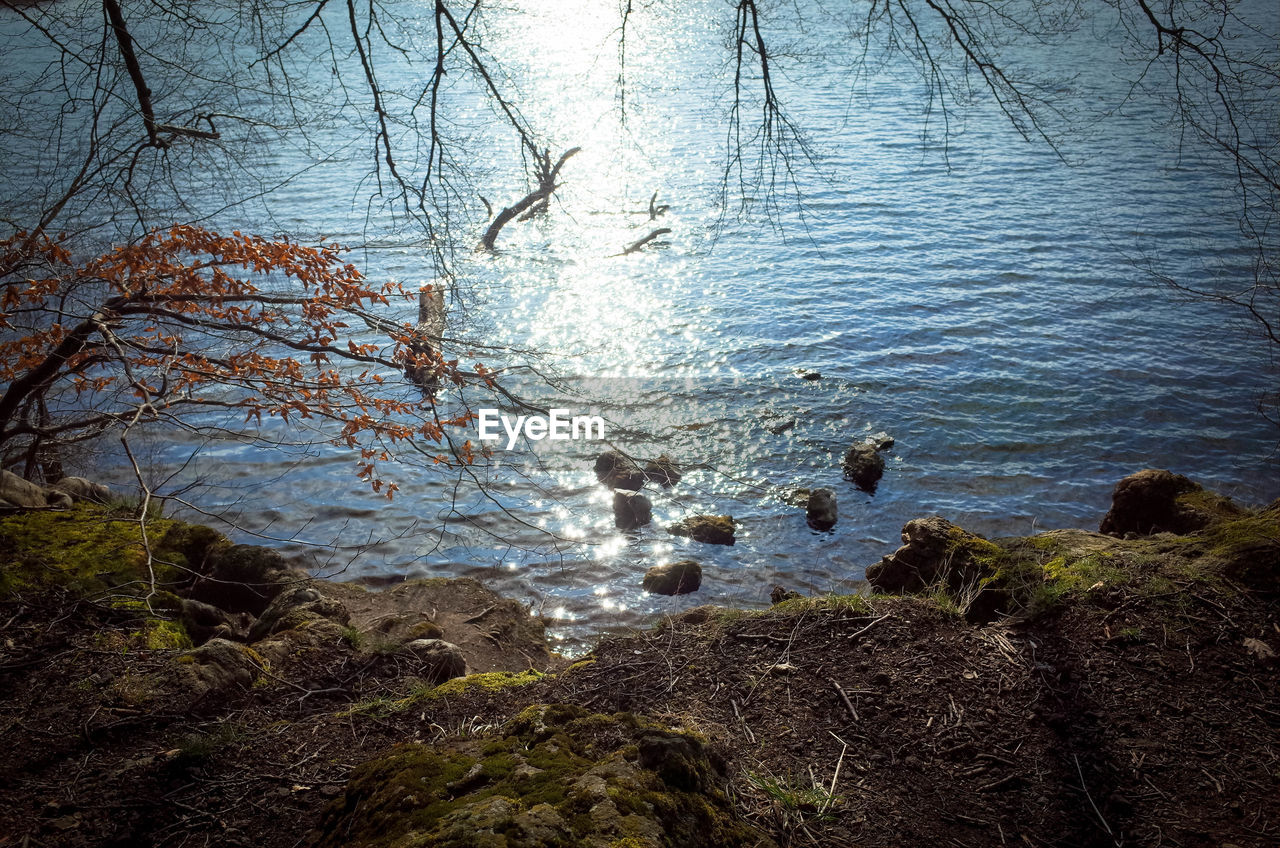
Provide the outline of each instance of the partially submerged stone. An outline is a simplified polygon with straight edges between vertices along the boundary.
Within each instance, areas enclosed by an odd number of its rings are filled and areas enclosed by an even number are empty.
[[[803,508],[807,506],[811,490],[803,487],[797,487],[792,489],[782,491],[778,496],[780,500],[789,505]]]
[[[628,457],[617,451],[609,450],[601,453],[594,462],[594,472],[599,481],[611,489],[624,489],[637,491],[644,486],[646,479],[645,473]]]
[[[829,488],[818,488],[810,491],[806,504],[806,513],[808,524],[815,529],[822,531],[829,530],[837,523],[838,513],[835,492]]]
[[[896,444],[894,437],[884,431],[879,431],[866,438],[865,442],[873,446],[875,450],[882,452],[891,450]]]
[[[771,433],[775,435],[781,435],[795,428],[798,420],[794,417],[789,417],[785,418],[769,418],[764,421],[764,427]]]
[[[710,544],[734,545],[736,521],[729,515],[693,515],[667,527],[667,531],[673,535],[687,537],[699,542]]]
[[[702,569],[700,564],[692,560],[681,560],[676,562],[654,566],[646,571],[642,583],[644,589],[655,594],[670,595],[686,594],[696,591],[700,588]]]
[[[647,480],[655,483],[664,488],[669,488],[679,482],[683,478],[681,473],[668,454],[662,454],[655,460],[650,461],[643,467],[643,472]]]
[[[867,443],[858,443],[851,446],[846,452],[842,461],[842,469],[845,477],[849,479],[860,489],[873,494],[885,468],[885,461],[875,446]]]
[[[622,490],[614,492],[613,508],[615,519],[615,526],[621,530],[630,530],[645,526],[652,522],[652,506],[648,498],[641,494]]]

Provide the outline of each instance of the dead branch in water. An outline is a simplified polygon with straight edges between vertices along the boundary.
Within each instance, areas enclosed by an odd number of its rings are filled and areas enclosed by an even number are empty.
[[[650,199],[648,211],[650,220],[654,220],[659,216],[666,213],[670,208],[668,204],[656,205],[656,199],[658,195],[658,190],[655,190]]]
[[[671,229],[666,227],[653,230],[649,234],[625,247],[622,252],[613,256],[621,256],[628,255],[639,250],[645,245],[656,238],[660,236],[671,232]]]
[[[524,213],[529,213],[522,220],[546,209],[551,195],[558,187],[556,180],[562,167],[567,160],[582,149],[574,147],[565,152],[553,166],[550,159],[549,150],[536,154],[538,169],[538,187],[512,206],[505,208],[495,217],[486,230],[481,240],[481,248],[492,251],[499,233],[506,224]]]

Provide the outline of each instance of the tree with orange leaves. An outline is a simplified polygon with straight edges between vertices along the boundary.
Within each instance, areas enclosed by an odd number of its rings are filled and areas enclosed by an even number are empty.
[[[193,226],[176,226],[79,262],[60,243],[41,234],[20,233],[0,243],[0,378],[8,384],[0,398],[0,460],[29,478],[57,476],[57,449],[117,431],[132,460],[127,434],[135,424],[153,422],[198,429],[217,414],[238,413],[249,432],[266,418],[325,425],[331,442],[359,451],[358,476],[391,498],[397,485],[379,475],[379,463],[393,458],[399,446],[439,445],[438,462],[471,461],[470,442],[454,446],[449,432],[470,423],[470,413],[441,418],[433,396],[404,375],[429,375],[433,381],[493,383],[482,365],[466,375],[420,339],[414,326],[388,315],[395,303],[418,299],[396,283],[372,284],[332,246],[307,246],[234,233],[228,237]]]

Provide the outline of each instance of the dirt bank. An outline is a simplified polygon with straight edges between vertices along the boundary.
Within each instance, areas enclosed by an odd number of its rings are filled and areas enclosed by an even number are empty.
[[[937,520],[916,528],[905,546],[871,572],[919,582],[914,595],[799,598],[756,613],[700,607],[648,631],[604,638],[590,657],[571,665],[548,652],[539,621],[470,580],[424,581],[381,592],[308,580],[273,555],[231,544],[210,531],[155,519],[147,529],[153,557],[148,563],[135,520],[95,507],[21,512],[0,520],[0,739],[0,846],[595,845],[619,848],[666,845],[1255,846],[1280,844],[1280,615],[1280,507],[1250,512],[1198,490],[1177,486],[1162,513],[1141,502],[1135,528],[1109,515],[1115,535],[1063,530],[1021,539],[983,540]],[[1170,533],[1149,522],[1157,514],[1193,515]]]

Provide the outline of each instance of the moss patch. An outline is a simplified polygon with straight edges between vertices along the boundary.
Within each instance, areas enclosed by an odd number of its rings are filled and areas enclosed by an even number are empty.
[[[755,614],[763,616],[791,616],[820,611],[829,612],[847,612],[860,615],[869,613],[871,609],[867,599],[860,595],[844,595],[830,594],[785,600]]]
[[[1234,516],[1189,535],[1164,534],[1127,540],[1076,530],[1054,531],[1033,537],[1004,540],[992,551],[982,553],[992,573],[979,584],[1007,592],[1015,610],[1035,615],[1052,611],[1069,599],[1105,597],[1116,592],[1148,598],[1177,595],[1191,583],[1228,596],[1239,587],[1267,593],[1280,592],[1280,509],[1246,514],[1225,499],[1217,499],[1217,513]],[[1187,497],[1218,498],[1206,492],[1191,492]],[[954,591],[947,594],[953,603],[957,601]]]
[[[492,735],[439,747],[416,744],[403,744],[355,771],[343,794],[326,812],[317,835],[317,845],[374,848],[396,845],[427,845],[449,848],[488,846],[555,848],[665,845],[714,848],[768,844],[734,817],[724,796],[709,777],[713,770],[699,739],[656,726],[631,714],[594,715],[577,708],[552,705],[529,708]]]
[[[140,523],[136,520],[120,517],[97,505],[79,504],[70,509],[55,511],[28,511],[0,519],[0,593],[7,594],[25,589],[55,587],[88,596],[149,580]],[[177,575],[165,548],[155,544],[175,522],[166,519],[149,519],[148,536],[153,542],[155,578],[162,583],[174,580]]]
[[[523,672],[499,672],[479,673],[451,679],[440,684],[425,692],[423,697],[430,700],[454,696],[460,696],[478,691],[494,692],[510,687],[524,686],[535,682],[545,677],[542,672],[531,669]]]

